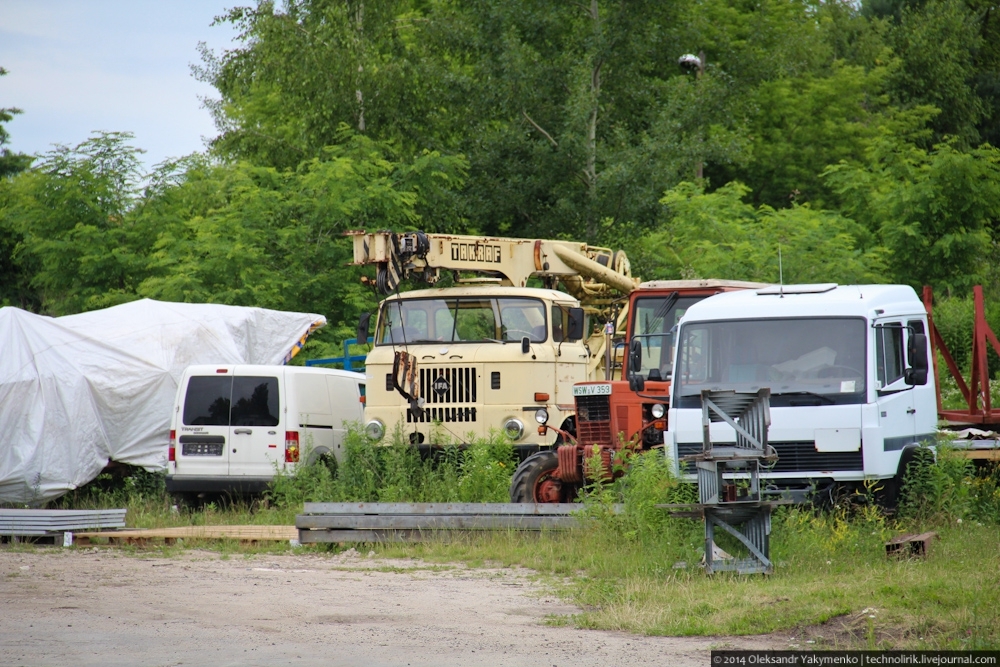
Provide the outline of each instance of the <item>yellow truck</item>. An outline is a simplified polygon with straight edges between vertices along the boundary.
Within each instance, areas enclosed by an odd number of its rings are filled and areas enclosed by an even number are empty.
[[[559,432],[538,427],[538,423],[558,424],[568,433],[574,432],[574,383],[607,378],[614,362],[610,343],[626,317],[626,297],[636,285],[624,253],[573,242],[434,234],[352,231],[355,264],[376,266],[375,286],[386,298],[380,304],[374,332],[374,345],[366,360],[367,391],[365,411],[366,432],[374,440],[382,440],[398,430],[409,443],[422,447],[465,442],[502,430],[522,457],[557,443]],[[402,292],[397,289],[402,279],[425,282],[429,288]],[[444,271],[455,273],[454,287],[434,287]],[[358,339],[368,337],[368,321],[363,317]],[[537,278],[543,287],[527,287],[529,278]]]

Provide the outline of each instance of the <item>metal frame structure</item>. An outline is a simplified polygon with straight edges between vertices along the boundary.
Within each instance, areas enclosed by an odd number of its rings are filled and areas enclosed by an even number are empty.
[[[760,482],[760,470],[763,464],[777,460],[777,453],[768,443],[768,428],[770,424],[770,389],[763,388],[755,393],[739,393],[732,391],[702,391],[703,449],[700,453],[684,457],[684,461],[693,461],[697,469],[699,504],[686,506],[674,505],[665,507],[687,509],[674,514],[679,516],[702,517],[705,523],[705,572],[733,571],[742,574],[771,573],[774,567],[769,554],[770,519],[772,507],[778,503],[763,500]],[[715,558],[717,529],[730,534],[750,552],[746,558]],[[712,443],[711,424],[724,422],[735,430],[736,443]],[[735,474],[747,481],[746,487],[730,483],[724,476]]]
[[[951,423],[983,425],[995,430],[1000,428],[1000,411],[993,411],[990,393],[990,378],[987,359],[989,346],[1000,356],[1000,342],[986,320],[982,286],[977,285],[973,289],[974,315],[972,338],[971,367],[970,380],[966,382],[944,341],[934,324],[932,315],[933,293],[930,285],[923,288],[923,302],[927,315],[936,388],[937,408],[940,417]],[[967,411],[959,410],[943,410],[937,361],[938,351],[942,357],[963,396],[968,407]]]

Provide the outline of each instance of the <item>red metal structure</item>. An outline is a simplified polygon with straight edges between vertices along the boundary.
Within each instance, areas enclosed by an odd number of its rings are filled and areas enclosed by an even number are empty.
[[[972,424],[984,426],[994,430],[1000,429],[1000,411],[994,412],[991,404],[990,389],[990,378],[987,359],[988,345],[1000,356],[1000,342],[986,321],[982,286],[975,286],[973,290],[974,312],[970,379],[967,383],[934,323],[932,314],[933,294],[930,285],[923,288],[923,301],[927,313],[936,387],[938,413],[942,419],[955,424]],[[941,397],[940,380],[937,364],[937,352],[939,352],[960,390],[967,405],[967,410],[944,410]]]

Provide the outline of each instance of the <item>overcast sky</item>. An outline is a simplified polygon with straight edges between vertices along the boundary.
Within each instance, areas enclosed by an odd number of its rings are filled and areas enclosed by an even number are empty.
[[[201,41],[217,52],[230,46],[234,32],[228,24],[211,26],[213,18],[232,6],[256,4],[251,0],[0,0],[0,64],[9,74],[0,78],[0,107],[18,107],[24,112],[6,125],[12,150],[28,153],[46,152],[54,144],[76,145],[88,138],[93,131],[128,131],[135,134],[134,145],[147,150],[144,160],[149,167],[169,157],[177,157],[204,149],[204,139],[215,136],[214,124],[199,98],[216,96],[213,87],[195,80],[189,66],[200,62],[197,46]]]

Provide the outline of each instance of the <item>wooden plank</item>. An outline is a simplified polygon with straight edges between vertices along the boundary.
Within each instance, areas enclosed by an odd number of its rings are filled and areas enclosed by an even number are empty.
[[[300,515],[296,517],[296,527],[300,529],[322,529],[423,530],[456,529],[462,530],[509,529],[526,529],[531,530],[572,528],[581,525],[576,517],[552,515],[547,516],[461,515],[383,515]]]
[[[113,541],[133,539],[231,539],[245,541],[288,541],[298,538],[298,531],[294,526],[248,525],[230,526],[187,526],[166,528],[100,532],[75,532],[74,538],[80,540],[85,539],[91,542],[93,538],[106,538]]]
[[[575,503],[386,503],[305,503],[303,514],[345,514],[442,515],[567,515],[584,510],[584,505]],[[622,511],[622,505],[614,505],[613,511],[618,512]]]

